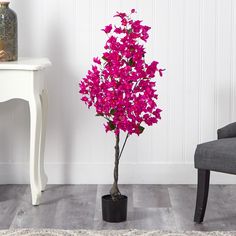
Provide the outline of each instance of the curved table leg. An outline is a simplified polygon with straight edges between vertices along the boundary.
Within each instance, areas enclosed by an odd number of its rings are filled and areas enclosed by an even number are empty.
[[[40,148],[39,165],[39,182],[40,190],[43,191],[45,190],[48,179],[44,168],[44,155],[45,145],[46,127],[46,121],[48,104],[47,101],[47,90],[43,90],[41,96],[40,96],[42,112],[42,126],[40,138]]]
[[[30,115],[30,182],[32,198],[32,204],[35,205],[39,205],[39,203],[41,195],[41,191],[39,183],[39,168],[38,164],[40,151],[40,137],[42,125],[42,111],[40,97],[39,95],[35,94],[35,95],[31,97],[29,101]]]

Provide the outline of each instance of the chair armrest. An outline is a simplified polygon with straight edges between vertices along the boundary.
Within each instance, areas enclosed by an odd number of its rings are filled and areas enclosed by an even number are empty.
[[[217,130],[218,139],[229,138],[236,137],[236,122],[232,123],[228,125],[224,126],[224,127]]]

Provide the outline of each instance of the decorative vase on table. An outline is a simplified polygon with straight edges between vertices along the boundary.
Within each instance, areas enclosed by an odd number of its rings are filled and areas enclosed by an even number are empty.
[[[3,1],[0,0],[0,62],[7,61],[16,61],[18,57],[18,53],[17,30],[17,16],[15,12],[11,9],[9,7],[9,2]]]

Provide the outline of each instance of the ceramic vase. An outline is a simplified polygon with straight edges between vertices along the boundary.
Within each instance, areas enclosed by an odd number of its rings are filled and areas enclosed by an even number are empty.
[[[18,51],[17,46],[18,48],[17,35],[17,18],[16,14],[13,10],[9,8],[9,2],[4,2],[0,0],[0,61],[16,61],[18,57]]]

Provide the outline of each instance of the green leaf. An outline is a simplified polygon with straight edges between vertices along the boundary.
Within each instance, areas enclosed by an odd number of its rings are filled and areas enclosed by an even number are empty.
[[[134,46],[130,46],[130,51],[133,52],[134,52],[135,49]]]
[[[102,59],[106,61],[107,61],[107,58],[103,56]]]
[[[95,116],[99,117],[104,115],[102,114],[96,114]]]
[[[139,127],[138,126],[140,133],[140,134],[144,132],[143,131],[146,129],[142,126],[140,124]]]
[[[134,62],[132,58],[131,58],[128,63],[130,66],[134,66]]]
[[[110,110],[110,114],[113,115],[114,115],[116,111],[117,110],[113,108]]]
[[[112,132],[113,129],[114,131],[116,127],[112,121],[109,121],[108,124]]]
[[[128,34],[132,33],[132,29],[131,28],[127,30]]]

